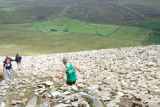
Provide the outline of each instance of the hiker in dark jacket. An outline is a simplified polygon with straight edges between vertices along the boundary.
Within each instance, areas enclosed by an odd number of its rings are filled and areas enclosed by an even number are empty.
[[[15,60],[17,64],[17,69],[20,70],[21,70],[21,63],[22,57],[17,53],[15,57]]]
[[[13,59],[7,56],[6,56],[5,60],[3,62],[3,68],[4,76],[5,80],[10,81],[13,77],[12,63],[10,62],[15,61]]]

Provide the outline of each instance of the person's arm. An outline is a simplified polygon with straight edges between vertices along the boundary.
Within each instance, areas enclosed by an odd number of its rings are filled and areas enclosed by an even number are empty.
[[[58,79],[63,79],[65,75],[65,67],[63,65],[62,70],[61,68],[58,72],[60,73],[56,76]]]
[[[76,70],[77,69],[80,73],[81,71],[78,66],[75,66]]]
[[[5,66],[6,60],[4,60],[3,63],[3,68]]]
[[[64,79],[65,73],[65,69],[64,69],[60,71],[60,79]]]
[[[17,61],[14,59],[10,58],[10,61]]]

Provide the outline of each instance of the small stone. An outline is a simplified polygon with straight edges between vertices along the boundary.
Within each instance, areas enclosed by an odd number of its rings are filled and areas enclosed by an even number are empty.
[[[54,97],[58,97],[63,95],[58,91],[53,91],[55,92],[51,92],[51,95]]]
[[[66,91],[62,94],[66,95],[70,95],[72,93],[68,91]]]
[[[0,107],[6,107],[6,106],[5,102],[1,102],[0,105]]]
[[[12,100],[11,104],[13,105],[20,104],[24,103],[20,100]]]
[[[53,82],[51,81],[47,81],[46,80],[45,85],[49,86],[53,85]]]
[[[80,101],[82,102],[79,102],[78,107],[90,107],[88,103],[89,102],[84,101]]]
[[[57,105],[53,106],[55,107],[72,107],[72,105],[68,104],[59,104]]]
[[[74,87],[73,85],[71,89],[75,91],[78,91],[78,87],[74,85]]]
[[[73,102],[70,104],[74,107],[78,107],[78,102]]]

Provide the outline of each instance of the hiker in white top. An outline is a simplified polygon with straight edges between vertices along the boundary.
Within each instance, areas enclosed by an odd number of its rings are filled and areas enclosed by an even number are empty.
[[[13,78],[13,74],[12,65],[11,61],[13,61],[12,58],[11,58],[7,56],[3,62],[3,66],[4,78],[6,81],[11,81]]]

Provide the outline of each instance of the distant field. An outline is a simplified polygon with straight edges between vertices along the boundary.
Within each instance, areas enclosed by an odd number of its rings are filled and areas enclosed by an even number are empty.
[[[17,52],[19,52],[24,55],[41,54],[47,53],[64,52],[74,51],[87,50],[95,49],[112,48],[144,45],[151,44],[153,43],[147,42],[151,30],[149,29],[137,27],[123,26],[114,25],[110,25],[96,24],[83,22],[75,20],[65,19],[58,19],[60,20],[47,21],[30,23],[26,24],[1,24],[0,27],[0,55],[13,55]]]

